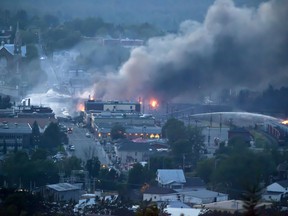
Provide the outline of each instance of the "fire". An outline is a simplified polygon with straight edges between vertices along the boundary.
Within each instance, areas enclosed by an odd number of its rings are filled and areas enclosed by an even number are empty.
[[[282,124],[288,125],[288,120],[284,120],[283,122],[282,120]]]
[[[80,111],[84,111],[85,108],[83,104],[82,103],[78,103],[80,104],[77,104],[77,110]]]
[[[158,101],[156,99],[152,99],[150,102],[151,109],[152,107],[153,109],[157,108],[158,104]]]

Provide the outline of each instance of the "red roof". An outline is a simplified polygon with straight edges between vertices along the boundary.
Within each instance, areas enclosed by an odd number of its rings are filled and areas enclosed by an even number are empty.
[[[54,122],[54,123],[58,122],[58,120],[54,118],[36,118],[31,117],[27,118],[0,118],[0,120],[1,122],[6,121],[9,123],[28,123],[31,127],[32,128],[33,123],[36,121],[38,123],[39,127],[43,129],[51,123],[49,122]]]

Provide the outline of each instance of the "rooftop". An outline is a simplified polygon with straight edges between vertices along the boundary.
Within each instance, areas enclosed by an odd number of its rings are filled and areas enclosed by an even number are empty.
[[[118,144],[118,151],[131,151],[144,152],[148,152],[153,150],[150,144],[148,143],[136,143],[126,139],[119,141]]]
[[[181,183],[186,183],[186,181],[183,170],[181,169],[158,169],[157,172],[157,179],[158,183],[162,184],[163,185],[170,184],[174,182]]]
[[[158,187],[149,187],[149,188],[145,190],[144,194],[167,194],[176,193],[176,191],[172,189],[168,188]]]
[[[60,192],[65,191],[75,190],[79,190],[79,187],[77,187],[71,184],[67,183],[57,183],[59,184],[55,184],[47,185],[48,188],[55,190]]]
[[[0,134],[12,133],[15,134],[29,134],[33,131],[32,130],[28,123],[21,123],[13,122],[15,123],[4,121],[1,117],[2,123],[0,123]]]

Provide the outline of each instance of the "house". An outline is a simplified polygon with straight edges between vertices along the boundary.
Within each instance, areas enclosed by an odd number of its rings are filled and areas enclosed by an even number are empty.
[[[156,179],[158,183],[159,186],[164,187],[175,189],[176,188],[183,188],[183,186],[186,182],[186,181],[183,170],[181,169],[158,169],[156,173]]]
[[[143,200],[150,200],[154,202],[156,202],[163,201],[161,202],[172,200],[177,200],[176,196],[175,195],[177,192],[174,190],[170,188],[156,187],[151,187],[153,186],[149,187],[145,190],[143,192]]]
[[[17,27],[14,38],[14,43],[13,43],[11,35],[12,33],[12,29],[6,30],[2,30],[0,36],[0,75],[1,85],[6,85],[12,78],[20,75],[21,66],[22,64],[22,60],[26,55],[26,46],[22,46],[22,39],[20,33],[19,26],[17,23]]]
[[[143,200],[150,200],[158,202],[179,201],[184,203],[197,204],[202,204],[215,202],[228,200],[228,196],[229,195],[209,190],[206,189],[203,181],[198,177],[188,178],[188,182],[185,177],[183,170],[179,169],[158,169],[156,174],[158,183],[158,187],[147,187],[143,192]]]
[[[242,200],[225,200],[227,201],[222,201],[205,204],[198,205],[194,205],[194,208],[214,211],[228,212],[234,214],[232,213],[240,212],[244,212],[245,208],[244,209],[244,204]],[[266,203],[265,202],[257,204],[256,208],[264,207],[268,207],[272,205],[272,203]]]
[[[116,144],[115,151],[116,157],[119,162],[123,165],[145,161],[149,161],[149,156],[153,153],[153,149],[149,143],[136,143],[132,141],[125,139],[122,140]]]
[[[156,202],[171,202],[180,201],[184,203],[195,204],[203,204],[228,200],[228,195],[205,189],[191,189],[187,188],[176,190],[170,189],[172,188],[152,187],[148,187],[147,189],[143,191],[143,200],[150,200]]]
[[[60,183],[56,184],[46,185],[44,190],[43,192],[43,196],[44,198],[49,200],[51,199],[56,202],[60,202],[62,201],[67,202],[72,200],[73,201],[78,202],[80,198],[81,194],[81,188],[78,186],[73,185],[68,183]]]
[[[284,180],[276,182],[275,182],[267,186],[266,189],[265,193],[262,195],[262,199],[266,201],[272,201],[277,202],[281,201],[282,198],[288,197],[288,180]]]
[[[21,123],[13,122],[13,123],[0,119],[3,120],[0,124],[0,151],[9,151],[15,149],[20,149],[30,144],[30,138],[32,131],[31,127],[26,123]]]

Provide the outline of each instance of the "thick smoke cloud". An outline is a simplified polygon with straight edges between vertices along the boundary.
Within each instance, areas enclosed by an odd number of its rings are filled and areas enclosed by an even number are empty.
[[[257,8],[236,7],[231,0],[217,0],[209,9],[203,23],[187,21],[180,26],[179,33],[151,39],[147,42],[146,46],[135,48],[131,53],[129,60],[125,62],[116,74],[112,72],[102,77],[98,77],[94,87],[95,97],[106,99],[135,99],[140,96],[147,98],[153,96],[166,100],[191,100],[201,95],[210,95],[224,88],[230,88],[237,89],[246,87],[256,89],[266,88],[268,84],[277,85],[285,85],[288,80],[288,66],[288,0],[276,0],[263,3]]]

